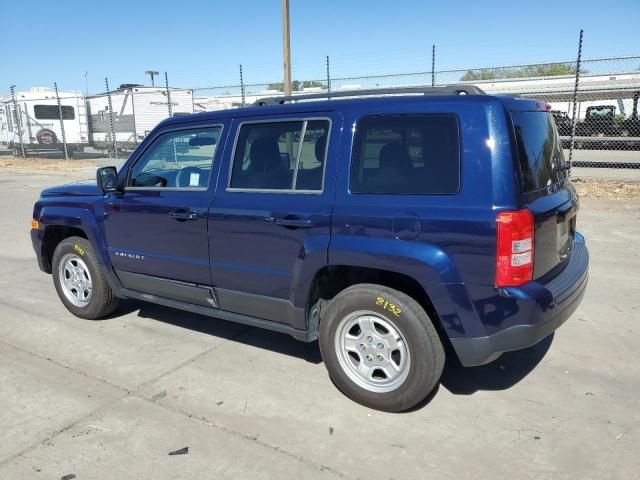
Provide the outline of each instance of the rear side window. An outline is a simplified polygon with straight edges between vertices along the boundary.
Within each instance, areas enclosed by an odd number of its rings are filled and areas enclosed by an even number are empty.
[[[307,191],[322,191],[329,124],[328,120],[307,120],[243,124],[240,129],[236,146],[229,188],[248,190]]]
[[[60,113],[57,105],[34,105],[34,114],[36,119],[41,120],[59,120],[60,116]],[[63,120],[75,120],[75,112],[73,106],[61,106]]]
[[[454,115],[444,114],[425,114],[423,115],[386,115],[365,117],[357,123],[353,149],[350,182],[351,193],[426,194],[455,194],[460,188],[460,154],[458,122]]]
[[[555,123],[551,114],[546,112],[513,112],[512,116],[518,152],[522,173],[522,179],[525,192],[529,192],[541,189],[567,178],[567,172],[564,168],[565,162],[560,140],[557,134]]]

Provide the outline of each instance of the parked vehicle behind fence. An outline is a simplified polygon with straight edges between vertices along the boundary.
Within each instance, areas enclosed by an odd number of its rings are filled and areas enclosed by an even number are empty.
[[[317,341],[330,377],[340,390],[359,403],[386,411],[403,411],[421,402],[437,386],[446,357],[467,367],[486,364],[506,352],[534,345],[562,325],[579,306],[587,285],[589,257],[584,238],[576,230],[579,204],[548,103],[527,99],[487,94],[468,84],[441,87],[396,89],[266,98],[252,107],[166,119],[144,139],[121,169],[99,168],[96,183],[86,182],[45,189],[34,206],[31,236],[41,270],[52,274],[55,287],[67,310],[82,318],[95,319],[113,312],[120,298],[133,298],[289,334],[302,341]]]
[[[8,148],[16,155],[21,154],[20,137],[20,129],[22,134],[22,142],[27,153],[53,151],[59,152],[63,151],[63,137],[60,114],[64,125],[64,138],[67,144],[67,151],[71,155],[77,152],[82,152],[88,144],[88,127],[85,109],[84,96],[78,92],[59,92],[60,108],[53,90],[45,87],[34,87],[28,92],[15,92],[15,105],[12,96],[0,97],[0,143]]]

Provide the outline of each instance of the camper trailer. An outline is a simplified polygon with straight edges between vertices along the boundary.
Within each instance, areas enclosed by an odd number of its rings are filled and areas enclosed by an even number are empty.
[[[90,136],[90,144],[97,149],[105,150],[113,147],[112,131],[114,131],[116,147],[119,151],[132,151],[158,123],[169,116],[167,89],[160,87],[151,87],[134,84],[124,84],[114,91],[110,92],[112,113],[110,116],[109,95],[105,93],[89,96],[86,101],[89,118]],[[191,114],[194,112],[192,91],[187,89],[170,88],[171,106],[172,116]]]
[[[20,151],[20,133],[22,133],[22,141],[26,152],[41,151],[63,151],[63,138],[61,122],[64,126],[64,136],[66,140],[68,153],[81,152],[88,144],[88,129],[84,96],[78,92],[59,92],[60,108],[53,90],[45,87],[35,87],[27,92],[15,92],[15,105],[12,96],[0,96],[0,144],[11,150],[16,154]]]

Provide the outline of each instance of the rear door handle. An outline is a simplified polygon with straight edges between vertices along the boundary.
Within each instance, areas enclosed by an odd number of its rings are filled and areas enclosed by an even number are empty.
[[[170,217],[179,221],[196,220],[199,216],[197,212],[189,210],[185,210],[179,209],[181,210],[176,210],[169,213]]]

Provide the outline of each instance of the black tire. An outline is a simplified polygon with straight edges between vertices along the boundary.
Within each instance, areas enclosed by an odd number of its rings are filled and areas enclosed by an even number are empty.
[[[76,316],[85,319],[98,319],[105,316],[114,311],[118,304],[119,299],[115,296],[106,279],[103,266],[98,259],[90,243],[87,239],[79,237],[69,237],[60,242],[54,252],[52,263],[52,272],[54,284],[59,297],[67,309]],[[87,267],[91,276],[92,290],[90,299],[85,306],[77,306],[68,299],[61,284],[60,273],[60,263],[67,254],[74,254],[83,261]]]
[[[333,382],[348,397],[361,404],[374,409],[391,412],[400,412],[411,408],[426,398],[438,384],[444,365],[445,353],[437,332],[431,320],[423,308],[411,297],[394,289],[374,284],[358,284],[345,289],[330,302],[320,324],[319,339],[320,350],[326,367]],[[341,366],[336,350],[335,339],[341,320],[350,314],[362,310],[371,311],[394,325],[406,341],[411,360],[405,380],[392,391],[380,393],[371,391],[362,387],[353,381]],[[392,305],[401,312],[397,316],[389,312],[388,305]],[[383,298],[388,304],[377,305],[378,297]]]
[[[44,128],[38,131],[36,135],[36,139],[39,144],[50,145],[56,144],[58,141],[57,136],[53,130]]]

